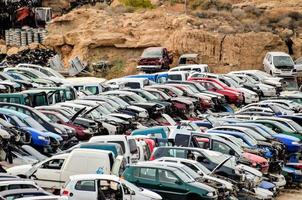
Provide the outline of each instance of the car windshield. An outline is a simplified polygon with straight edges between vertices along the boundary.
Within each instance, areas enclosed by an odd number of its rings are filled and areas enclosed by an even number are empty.
[[[194,88],[195,86],[198,91],[199,89],[199,93],[200,92],[206,91],[206,88],[200,84],[196,83],[194,84]],[[193,87],[193,86],[192,85],[192,87]]]
[[[231,78],[227,77],[224,77],[225,80],[232,86],[236,88],[240,88],[241,86],[235,81]]]
[[[197,162],[195,164],[198,168],[200,170],[204,173],[208,175],[212,172],[209,170],[204,166],[200,163],[198,162]]]
[[[143,90],[139,92],[144,96],[145,99],[153,101],[151,100],[158,100],[158,98],[149,92],[145,91],[144,92]]]
[[[265,141],[266,139],[261,135],[255,131],[247,128],[243,130],[245,131],[244,132],[251,136],[257,140]]]
[[[142,53],[142,58],[161,58],[162,56],[162,49],[158,49],[157,48],[153,49],[148,49],[144,50],[143,55]]]
[[[61,74],[54,70],[50,68],[47,68],[48,72],[49,71],[57,77],[63,79],[65,79],[65,77],[61,75]]]
[[[180,180],[187,183],[194,182],[195,182],[195,180],[187,175],[188,174],[182,173],[184,172],[178,169],[177,169],[173,171],[179,178]]]
[[[32,118],[30,117],[25,117],[24,119],[23,117],[23,122],[30,127],[34,128],[40,131],[46,131],[46,129],[36,121]]]
[[[120,98],[118,97],[116,97],[112,98],[114,97],[109,98],[113,101],[114,101],[118,104],[124,107],[125,107],[129,106],[129,104]]]
[[[228,158],[231,157],[225,154],[220,153],[213,151],[208,151],[204,153],[207,156],[205,157],[214,163],[217,164],[219,164],[224,161]],[[236,164],[236,161],[232,158],[228,160],[223,166],[228,166],[226,167],[234,168]]]
[[[219,90],[223,90],[223,87],[222,87],[218,84],[214,82],[209,82],[212,83],[215,87],[216,88]],[[227,88],[227,85],[226,86]]]
[[[289,120],[288,122],[296,131],[301,132],[302,132],[302,127],[294,121],[293,120]]]
[[[116,111],[115,107],[110,105],[110,104],[106,102],[101,102],[103,103],[100,103],[103,108],[104,108],[105,112],[107,112],[108,110],[109,114]]]
[[[273,78],[272,77],[271,75],[259,70],[255,72],[254,75],[259,76],[260,76],[261,79]]]
[[[138,95],[134,93],[135,94],[130,94],[129,97],[139,103],[146,103],[147,101],[147,100]]]
[[[290,67],[294,66],[294,63],[292,59],[290,58],[292,57],[286,56],[274,56],[273,59],[274,66],[277,67],[275,68],[287,66]]]

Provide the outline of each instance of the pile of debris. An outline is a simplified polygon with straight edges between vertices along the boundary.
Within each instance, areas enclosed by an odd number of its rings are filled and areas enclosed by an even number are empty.
[[[12,66],[16,65],[20,63],[26,63],[35,64],[43,66],[49,66],[49,59],[55,56],[56,54],[56,52],[50,49],[43,49],[39,48],[41,49],[26,49],[21,51],[16,54],[11,55],[6,57],[4,61],[6,65],[10,65]]]

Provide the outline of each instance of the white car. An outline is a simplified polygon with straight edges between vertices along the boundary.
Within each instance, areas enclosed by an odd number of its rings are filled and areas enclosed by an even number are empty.
[[[258,79],[257,81],[254,77],[254,76],[239,72],[233,72],[229,73],[232,74],[244,81],[246,83],[257,86],[260,90],[264,97],[269,97],[276,96],[277,94],[277,92],[276,87],[270,84],[267,84],[262,82]],[[279,83],[278,87],[281,87],[281,83]]]
[[[268,52],[265,56],[263,61],[263,65],[265,72],[266,72],[273,76],[296,76],[297,74],[297,72],[295,68],[295,64],[290,55],[287,54],[283,52]]]
[[[21,189],[40,189],[42,190],[42,188],[41,188],[32,180],[14,179],[16,180],[12,180],[2,181],[0,183],[0,192],[8,190]]]
[[[90,174],[92,175],[86,174],[88,175],[79,175],[71,176],[64,186],[61,191],[61,196],[67,196],[69,200],[95,200],[100,199],[100,195],[105,199],[112,199],[135,200],[162,200],[161,196],[151,191],[141,188],[139,188],[125,180],[115,176],[111,175],[102,175]]]

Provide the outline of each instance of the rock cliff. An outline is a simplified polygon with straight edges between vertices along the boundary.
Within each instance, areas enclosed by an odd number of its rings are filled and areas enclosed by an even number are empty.
[[[206,10],[197,6],[187,15],[184,14],[183,5],[179,4],[172,6],[163,5],[152,10],[134,10],[118,6],[104,7],[100,6],[80,8],[53,20],[47,27],[48,35],[44,44],[62,53],[65,64],[71,58],[78,56],[90,62],[96,62],[100,60],[121,61],[126,64],[127,68],[135,68],[135,61],[140,55],[144,48],[152,46],[165,46],[175,54],[175,62],[179,54],[191,52],[201,54],[202,62],[209,64],[215,72],[224,72],[241,69],[261,69],[263,57],[267,51],[288,51],[284,41],[284,36],[290,36],[294,42],[294,50],[296,59],[302,55],[302,39],[300,35],[300,24],[297,24],[301,14],[295,11],[297,7],[302,7],[302,0],[291,1],[285,5],[282,1],[273,1],[257,0],[252,1],[224,0],[233,7],[221,9],[210,7]]]

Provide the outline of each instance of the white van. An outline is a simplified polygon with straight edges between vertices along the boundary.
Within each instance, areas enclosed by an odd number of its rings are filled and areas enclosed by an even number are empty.
[[[117,79],[112,79],[108,81],[105,83],[113,89],[121,89],[125,88],[138,89],[142,89],[143,87],[151,85],[151,81],[147,78],[115,78]]]
[[[91,138],[90,139],[88,142],[96,143],[100,142],[105,143],[116,143],[120,144],[122,148],[124,153],[124,157],[126,160],[128,164],[133,164],[137,162],[139,158],[139,153],[137,145],[134,137],[133,136],[119,135],[105,135],[103,136],[95,136]]]
[[[297,74],[297,72],[295,68],[295,64],[290,55],[287,54],[283,52],[268,52],[264,58],[263,62],[263,66],[265,71],[273,76],[296,76]]]
[[[6,170],[10,174],[27,177],[35,180],[36,183],[43,188],[52,189],[60,189],[63,185],[72,175],[88,173],[93,174],[111,174],[119,175],[120,167],[123,163],[123,156],[118,156],[114,161],[114,156],[112,152],[108,151],[101,150],[95,149],[74,149],[71,153],[56,155],[44,161],[38,163],[34,165],[24,165],[13,167]]]
[[[172,72],[168,72],[168,81],[186,81],[188,78],[190,74],[188,73],[190,72],[184,71],[174,71]]]

